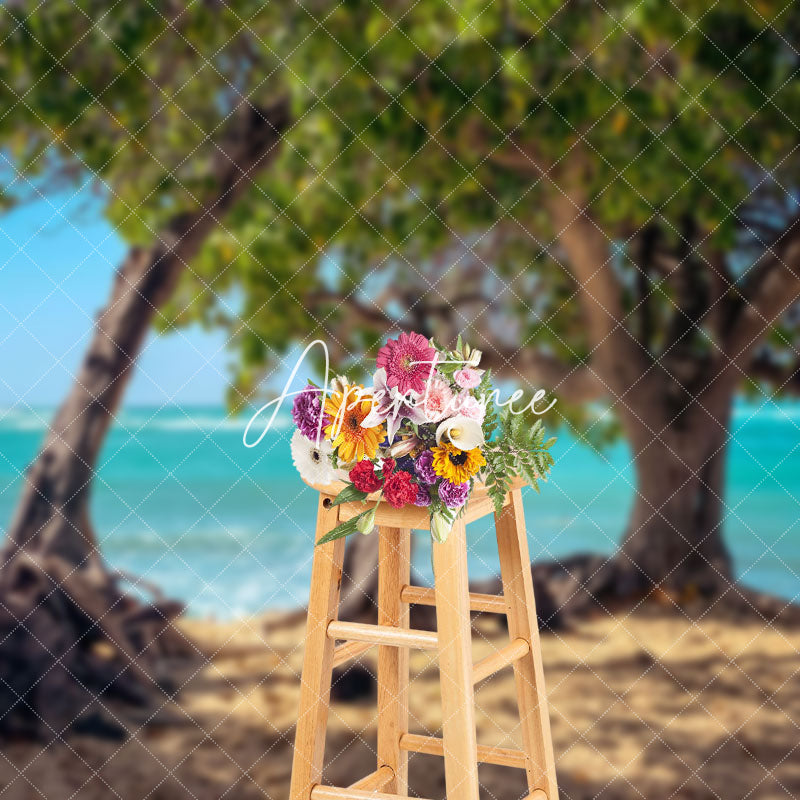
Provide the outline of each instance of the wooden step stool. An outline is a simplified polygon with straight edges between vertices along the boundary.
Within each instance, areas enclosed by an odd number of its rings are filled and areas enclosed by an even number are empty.
[[[409,507],[397,510],[382,501],[375,517],[379,532],[378,625],[337,621],[345,541],[341,538],[316,547],[313,561],[299,711],[289,800],[391,800],[408,795],[408,751],[444,756],[447,800],[479,800],[478,762],[525,768],[529,790],[527,800],[557,800],[557,786],[521,492],[522,482],[518,480],[507,495],[502,515],[494,515],[504,596],[469,593],[465,524],[494,512],[483,486],[475,486],[466,513],[456,522],[446,543],[432,543],[435,590],[410,585],[410,529],[429,529],[428,509]],[[344,789],[321,784],[332,670],[378,644],[378,721],[376,770]],[[477,745],[474,715],[474,684],[513,663],[524,750]],[[408,733],[409,647],[438,650],[443,724],[443,738]],[[472,663],[470,610],[507,614],[510,643],[478,663]],[[319,488],[320,492],[316,539],[366,508],[360,503],[330,505],[342,485]],[[437,632],[409,629],[409,607],[412,603],[436,606]]]

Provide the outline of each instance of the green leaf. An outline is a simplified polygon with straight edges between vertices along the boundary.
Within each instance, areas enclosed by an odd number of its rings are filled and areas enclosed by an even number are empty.
[[[498,516],[502,513],[504,500],[505,496],[505,491],[495,492],[491,494],[491,498],[493,502],[495,512]]]
[[[321,545],[346,536],[357,531],[357,526],[359,519],[375,511],[371,508],[366,511],[347,521],[338,525],[318,540],[316,544]]]
[[[363,501],[368,497],[368,493],[359,490],[352,484],[348,484],[331,502],[331,506],[336,506],[346,502],[359,501]]]
[[[317,546],[321,545],[342,537],[349,535],[357,530],[355,522],[356,518],[354,518],[338,525],[329,532],[320,538],[317,542]]]

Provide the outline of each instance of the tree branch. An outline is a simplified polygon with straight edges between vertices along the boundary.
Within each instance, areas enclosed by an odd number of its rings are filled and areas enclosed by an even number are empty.
[[[746,281],[742,284],[741,301],[724,342],[724,351],[718,360],[716,373],[712,383],[725,387],[737,382],[750,365],[753,353],[761,339],[767,332],[800,297],[800,216],[794,218],[774,244],[767,249],[748,273]]]
[[[370,305],[363,303],[352,293],[346,296],[333,290],[325,288],[320,288],[314,290],[305,296],[305,300],[312,309],[317,309],[324,304],[333,304],[335,308],[346,307],[347,315],[352,315],[354,319],[364,324],[384,327],[391,319],[387,313],[381,310],[377,302]]]
[[[602,397],[607,392],[599,378],[585,365],[573,366],[536,348],[528,347],[522,349],[497,347],[484,349],[481,366],[491,368],[495,374],[516,380],[523,376],[547,390],[570,402],[584,402]],[[393,322],[405,330],[419,330],[419,319],[435,320],[440,323],[453,312],[453,305],[457,308],[459,303],[488,303],[484,294],[469,290],[454,298],[452,305],[441,303],[429,304],[422,302],[416,303],[420,313],[405,323],[393,320],[378,308],[368,306],[353,295],[345,297],[330,289],[319,288],[305,297],[310,304],[335,303],[344,310],[347,325],[352,327],[359,323],[383,331],[388,321]],[[339,340],[347,340],[347,335],[338,335]]]
[[[549,393],[568,402],[579,403],[587,402],[601,398],[608,394],[606,387],[589,366],[585,364],[572,366],[561,361],[557,358],[536,348],[528,347],[517,351],[501,350],[484,351],[480,367],[491,368],[494,374],[511,379],[519,380],[520,374]]]
[[[547,170],[541,157],[530,147],[522,144],[510,137],[508,143],[494,151],[489,157],[489,161],[506,169],[510,169],[519,174],[533,177],[537,177]]]
[[[587,183],[576,158],[561,184],[570,187],[569,193],[554,185],[548,204],[558,238],[567,256],[567,266],[579,287],[579,298],[585,319],[587,337],[594,350],[593,363],[605,382],[615,393],[627,392],[636,384],[646,368],[646,351],[625,327],[622,303],[622,289],[611,265],[609,239],[590,215],[587,201],[580,187]]]

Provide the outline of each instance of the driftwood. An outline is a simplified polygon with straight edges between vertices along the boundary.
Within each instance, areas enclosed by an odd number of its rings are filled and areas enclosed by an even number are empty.
[[[284,100],[263,111],[242,103],[219,140],[208,181],[215,191],[197,210],[176,215],[148,248],[134,247],[116,274],[110,301],[98,318],[94,334],[71,391],[57,413],[39,455],[27,471],[17,511],[11,524],[0,570],[0,734],[25,733],[52,740],[70,729],[124,737],[127,723],[114,709],[118,701],[139,712],[143,720],[154,718],[170,699],[170,688],[157,672],[164,657],[188,652],[190,648],[171,622],[183,611],[181,605],[156,596],[150,603],[123,591],[120,578],[103,563],[89,517],[89,490],[100,450],[153,319],[172,294],[183,271],[225,214],[242,196],[256,174],[271,162],[288,121],[288,105]]]

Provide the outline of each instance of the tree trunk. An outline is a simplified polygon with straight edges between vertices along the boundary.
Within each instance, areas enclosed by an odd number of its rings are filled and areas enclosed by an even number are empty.
[[[731,579],[731,559],[722,535],[724,473],[732,395],[721,400],[718,408],[704,410],[694,407],[670,423],[659,435],[642,442],[641,432],[631,437],[635,450],[636,494],[629,525],[616,561],[621,573],[618,588],[621,593],[648,592],[656,588],[683,595],[712,597],[728,586]],[[647,409],[640,409],[640,414],[647,415]],[[650,426],[660,431],[661,424]]]
[[[282,103],[263,113],[245,106],[221,143],[213,180],[217,191],[208,206],[173,219],[151,248],[133,248],[116,275],[110,300],[98,318],[95,333],[72,388],[55,417],[40,454],[27,471],[21,498],[9,531],[4,564],[22,548],[44,556],[53,554],[80,568],[93,567],[99,557],[88,514],[89,487],[100,448],[132,373],[132,368],[155,315],[171,295],[182,272],[227,210],[234,204],[252,179],[252,175],[268,163],[286,123],[286,106]]]
[[[216,192],[206,206],[174,218],[150,248],[133,248],[115,276],[111,300],[99,316],[95,332],[73,386],[56,415],[39,455],[28,469],[19,504],[8,533],[0,582],[0,731],[29,730],[40,735],[57,736],[69,725],[109,732],[104,695],[146,705],[154,684],[152,653],[168,651],[178,637],[169,635],[171,620],[182,610],[179,604],[166,601],[145,605],[118,589],[116,576],[105,568],[89,518],[89,492],[100,448],[120,402],[151,322],[172,293],[186,264],[194,257],[223,214],[240,198],[255,173],[270,163],[287,122],[288,106],[282,101],[263,113],[244,105],[232,115],[230,126],[218,144],[218,154],[209,178]],[[95,646],[100,639],[112,645],[115,656]]]

